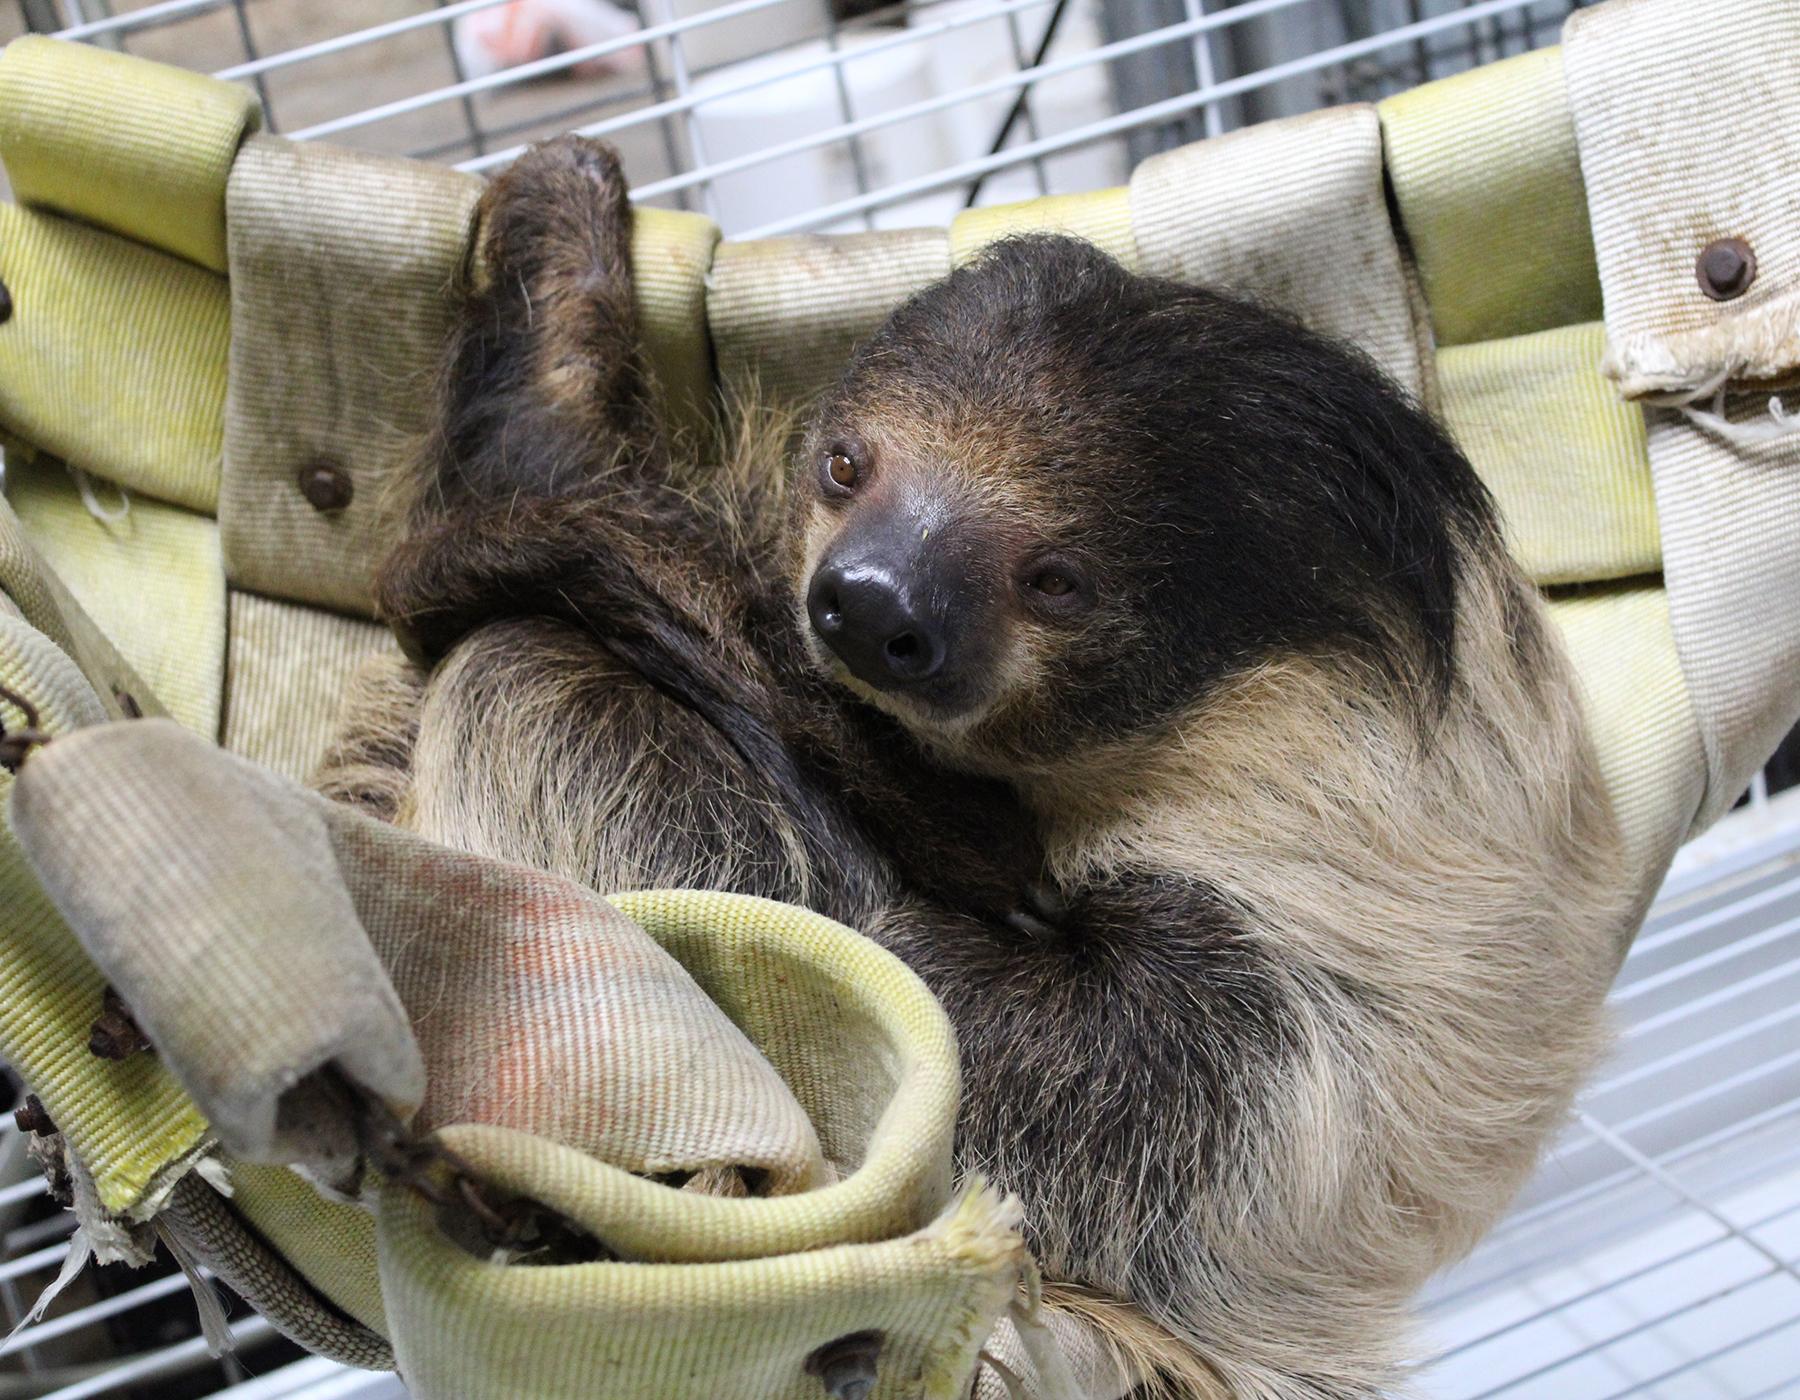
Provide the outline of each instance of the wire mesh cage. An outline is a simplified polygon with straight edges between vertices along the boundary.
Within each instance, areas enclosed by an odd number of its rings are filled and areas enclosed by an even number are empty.
[[[710,213],[730,236],[939,223],[962,206],[1115,184],[1145,154],[1241,125],[1341,101],[1367,99],[1552,41],[1574,0],[1107,0],[914,0],[878,6],[859,0],[644,0],[633,14],[590,0],[543,2],[527,17],[511,0],[368,0],[355,6],[283,0],[170,0],[130,7],[101,0],[25,0],[16,23],[202,70],[255,87],[271,131],[488,170],[506,162],[529,140],[574,127],[619,145],[638,199]]]
[[[575,128],[617,144],[639,201],[706,212],[732,237],[941,224],[963,207],[1117,185],[1145,155],[1255,122],[1386,94],[1552,42],[1578,0],[731,0],[640,0],[636,9],[572,0],[521,8],[515,0],[156,0],[23,0],[0,16],[0,38],[34,29],[201,70],[253,87],[274,132],[492,171],[536,138]],[[1683,853],[1615,989],[1620,1042],[1567,1134],[1508,1220],[1427,1298],[1417,1391],[1438,1399],[1649,1396],[1688,1400],[1800,1396],[1800,804],[1791,749],[1716,831]],[[402,1396],[398,1382],[304,1359],[240,1304],[230,1315],[239,1358],[214,1363],[196,1332],[180,1272],[104,1272],[0,1349],[0,1396]],[[25,1133],[0,1125],[0,1315],[10,1324],[63,1263],[71,1221],[50,1207],[24,1155]]]

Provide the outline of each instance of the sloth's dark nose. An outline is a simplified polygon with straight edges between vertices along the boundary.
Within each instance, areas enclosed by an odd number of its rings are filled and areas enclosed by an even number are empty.
[[[808,610],[813,629],[859,679],[882,690],[911,684],[933,676],[944,663],[945,647],[941,628],[913,602],[892,569],[868,563],[835,564],[828,561],[815,572],[808,591]]]

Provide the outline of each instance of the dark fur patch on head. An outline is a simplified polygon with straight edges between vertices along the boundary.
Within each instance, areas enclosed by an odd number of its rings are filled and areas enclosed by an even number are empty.
[[[1464,551],[1494,532],[1486,491],[1448,437],[1367,359],[1267,308],[1206,290],[1132,274],[1088,243],[1067,237],[1033,236],[1009,240],[907,302],[867,344],[822,412],[820,433],[854,431],[875,443],[891,437],[932,460],[916,469],[956,475],[1010,502],[1095,575],[1098,603],[1088,619],[1046,644],[1045,703],[1014,719],[1020,748],[1143,727],[1187,707],[1213,682],[1273,654],[1325,649],[1354,650],[1409,690],[1442,693],[1454,676],[1456,596]]]

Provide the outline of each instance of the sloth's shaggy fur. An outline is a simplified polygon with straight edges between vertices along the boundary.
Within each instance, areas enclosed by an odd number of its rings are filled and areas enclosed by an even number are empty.
[[[521,159],[485,196],[482,277],[471,280],[446,364],[440,429],[422,460],[411,526],[380,575],[381,609],[431,675],[390,664],[365,676],[320,786],[451,844],[565,872],[603,889],[680,884],[798,900],[859,928],[909,961],[948,1008],[966,1063],[958,1162],[1018,1193],[1056,1305],[1084,1315],[1169,1394],[1256,1397],[1372,1396],[1394,1377],[1408,1298],[1430,1272],[1468,1249],[1522,1181],[1603,1041],[1602,1002],[1624,913],[1616,836],[1565,664],[1532,592],[1502,549],[1491,503],[1448,438],[1362,359],[1261,307],[1126,272],[1085,243],[1043,237],[1005,244],[901,308],[810,419],[791,477],[783,472],[785,425],[747,409],[724,467],[707,467],[657,426],[633,314],[624,187],[605,149],[566,139]],[[832,548],[903,510],[927,510],[959,665],[927,687],[893,693],[850,678],[806,626],[807,579]],[[1047,600],[1018,581],[1047,558],[1074,583]],[[857,491],[832,491],[816,468],[835,453],[856,462]]]

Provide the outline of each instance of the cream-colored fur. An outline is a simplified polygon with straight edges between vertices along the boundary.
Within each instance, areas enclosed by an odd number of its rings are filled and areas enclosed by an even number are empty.
[[[1055,874],[1073,887],[1120,867],[1202,872],[1242,909],[1256,937],[1296,982],[1305,1073],[1270,1090],[1249,1120],[1259,1136],[1233,1152],[1228,1176],[1196,1194],[1194,1208],[1219,1277],[1197,1278],[1202,1305],[1177,1325],[1239,1397],[1300,1396],[1283,1374],[1337,1375],[1346,1389],[1392,1365],[1405,1303],[1432,1272],[1468,1251],[1527,1177],[1608,1038],[1603,1005],[1627,918],[1618,836],[1583,726],[1574,681],[1537,604],[1509,561],[1491,552],[1465,590],[1457,626],[1460,681],[1425,744],[1407,712],[1372,700],[1381,683],[1347,673],[1341,661],[1295,657],[1263,665],[1208,701],[1171,741],[1098,753],[1083,770],[1025,774],[1024,785],[1051,828]],[[1192,1380],[1178,1394],[1210,1394]]]
[[[1084,763],[1013,774],[1048,826],[1053,874],[1073,889],[1115,870],[1168,870],[1202,877],[1226,895],[1284,983],[1286,1068],[1230,1117],[1240,1125],[1192,1196],[1194,1250],[1167,1262],[1171,1296],[1136,1307],[1053,1287],[1048,1302],[1088,1319],[1165,1394],[1203,1400],[1369,1395],[1393,1376],[1409,1299],[1430,1273],[1468,1250],[1524,1181],[1606,1040],[1603,1003],[1625,920],[1618,839],[1585,734],[1573,679],[1530,589],[1495,545],[1475,547],[1457,618],[1457,681],[1446,701],[1398,702],[1391,677],[1358,670],[1341,656],[1292,656],[1262,665],[1213,693],[1171,733],[1097,752]],[[744,819],[731,768],[685,712],[644,702],[642,682],[572,630],[546,656],[543,622],[484,627],[433,673],[421,708],[408,711],[405,674],[387,675],[352,720],[377,732],[339,747],[353,786],[371,786],[359,757],[398,743],[410,712],[419,721],[410,777],[382,789],[402,824],[455,845],[560,870],[605,888],[684,884],[753,889],[807,875],[807,853],[779,811],[768,812],[762,841],[732,841],[719,825]],[[1157,1246],[1120,1229],[1109,1269],[1127,1273],[1132,1255]],[[773,849],[789,870],[748,868],[744,852]],[[1037,1222],[1039,1248],[1052,1266],[1059,1249],[1053,1223]],[[645,792],[657,793],[658,822],[640,816]]]

